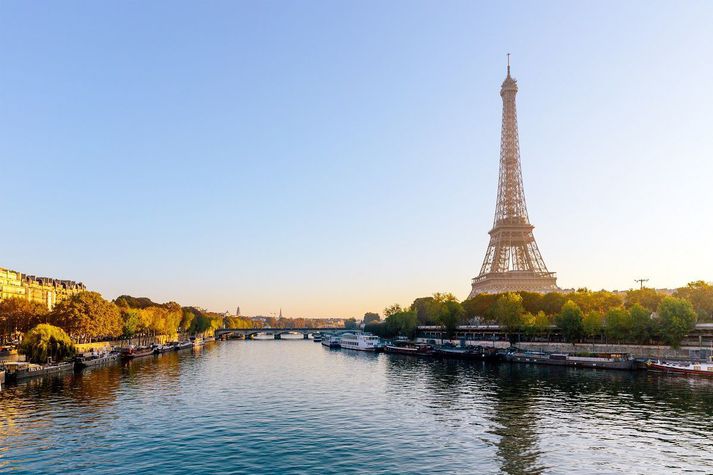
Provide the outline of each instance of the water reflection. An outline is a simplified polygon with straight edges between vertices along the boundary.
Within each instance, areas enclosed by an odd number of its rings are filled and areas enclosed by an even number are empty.
[[[667,466],[669,472],[694,471],[713,472],[713,381],[623,372],[445,360],[333,350],[308,342],[266,342],[232,341],[88,370],[81,374],[56,375],[6,387],[0,394],[0,469],[58,473],[144,471],[212,471],[337,473],[358,466],[362,471],[384,473],[572,473],[657,472]],[[118,468],[116,459],[129,464]]]

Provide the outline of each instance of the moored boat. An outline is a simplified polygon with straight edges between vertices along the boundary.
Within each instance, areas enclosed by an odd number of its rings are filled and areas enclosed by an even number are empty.
[[[434,350],[432,346],[427,344],[414,342],[397,340],[393,343],[384,346],[384,351],[388,353],[397,354],[403,354],[417,356],[433,356]]]
[[[88,352],[74,357],[74,369],[79,370],[89,367],[102,365],[116,361],[119,357],[119,353],[115,352]]]
[[[321,333],[314,333],[312,337],[314,342],[321,342],[323,337],[322,337]]]
[[[479,346],[463,346],[459,347],[446,345],[442,345],[434,350],[434,354],[439,357],[474,360],[493,361],[497,359],[497,351],[495,348]]]
[[[27,362],[6,362],[4,365],[7,381],[18,381],[37,376],[59,373],[65,371],[74,369],[74,362],[67,362],[52,364],[40,365]]]
[[[199,347],[204,345],[205,343],[202,337],[193,336],[189,338],[191,342],[193,347]]]
[[[657,361],[655,362],[649,360],[646,364],[648,370],[672,374],[713,377],[713,363],[701,363],[693,362],[673,363]]]
[[[340,347],[343,349],[348,349],[360,351],[375,352],[381,351],[383,347],[378,336],[361,333],[346,333],[341,335],[340,342]]]
[[[173,350],[172,346],[169,344],[165,345],[159,344],[152,344],[151,347],[153,351],[154,354],[160,354],[168,352]]]
[[[121,348],[120,353],[121,358],[126,360],[141,357],[150,356],[154,354],[153,348],[150,346],[139,346],[129,345],[131,346]]]
[[[578,367],[608,369],[629,370],[634,368],[635,361],[628,353],[595,353],[579,354],[557,353],[551,353],[536,351],[529,351],[516,350],[505,353],[505,359],[512,362],[542,364],[548,365]]]
[[[341,347],[340,343],[341,337],[338,335],[324,335],[321,342],[322,345],[331,348],[339,348]]]
[[[174,346],[174,350],[177,351],[185,349],[192,348],[193,346],[193,342],[189,340],[184,340],[186,341],[177,342]]]

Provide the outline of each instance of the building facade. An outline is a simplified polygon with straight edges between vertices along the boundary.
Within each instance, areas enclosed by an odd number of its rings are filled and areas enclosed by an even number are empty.
[[[12,270],[0,268],[0,300],[11,298],[22,298],[34,302],[40,303],[46,306],[50,311],[59,302],[68,298],[73,295],[86,290],[85,285],[80,282],[28,275]]]

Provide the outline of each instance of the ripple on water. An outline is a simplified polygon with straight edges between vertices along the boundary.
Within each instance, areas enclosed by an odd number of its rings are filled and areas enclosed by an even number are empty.
[[[713,472],[713,383],[629,373],[414,359],[396,355],[376,355],[333,350],[305,341],[232,341],[208,345],[203,351],[174,353],[72,375],[37,380],[4,389],[0,397],[0,471],[23,473],[219,472],[282,473],[424,473],[634,473]]]

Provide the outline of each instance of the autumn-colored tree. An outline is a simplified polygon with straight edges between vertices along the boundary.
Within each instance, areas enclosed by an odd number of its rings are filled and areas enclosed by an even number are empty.
[[[18,333],[24,333],[28,331],[33,327],[40,323],[47,323],[48,319],[48,312],[46,306],[36,302],[32,302],[23,298],[9,298],[4,300],[0,301],[0,337],[3,342],[10,340]]]
[[[649,288],[644,288],[640,289],[634,289],[626,292],[625,302],[625,306],[629,308],[637,304],[650,311],[650,312],[654,312],[665,295],[656,291],[655,289]]]
[[[124,323],[120,316],[119,308],[113,303],[103,299],[99,293],[86,291],[76,294],[56,305],[50,317],[51,321],[68,333],[73,340],[79,342],[85,342],[102,337],[116,337],[122,334],[124,329]]]
[[[544,295],[543,296],[540,303],[542,312],[543,311],[548,315],[554,315],[558,314],[567,300],[567,297],[563,294],[559,292],[551,292]]]
[[[695,281],[690,283],[685,287],[677,289],[674,295],[679,298],[683,298],[690,302],[696,312],[698,321],[705,322],[713,321],[713,285],[707,283],[703,281]]]

